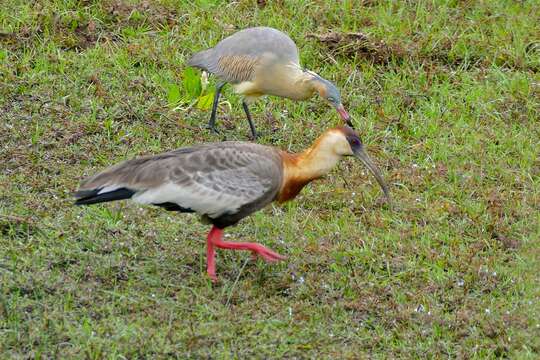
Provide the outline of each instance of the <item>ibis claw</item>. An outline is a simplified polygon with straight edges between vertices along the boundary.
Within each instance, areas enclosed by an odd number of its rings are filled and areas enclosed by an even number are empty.
[[[286,259],[286,257],[279,254],[267,248],[264,247],[253,251],[251,256],[253,261],[257,260],[258,255],[259,256],[264,260],[267,262],[271,263]]]

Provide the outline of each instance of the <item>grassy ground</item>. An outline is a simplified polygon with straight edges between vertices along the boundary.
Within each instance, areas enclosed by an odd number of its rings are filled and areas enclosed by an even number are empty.
[[[179,1],[42,1],[4,0],[0,9],[0,358],[76,357],[99,358],[200,357],[223,358],[393,357],[538,358],[540,350],[540,293],[539,288],[540,176],[540,14],[538,1],[243,1],[233,2],[197,1],[189,5]],[[278,265],[249,262],[247,253],[221,251],[217,262],[221,283],[213,286],[204,274],[204,239],[208,228],[194,217],[121,202],[85,208],[72,207],[71,193],[83,177],[124,159],[201,142],[247,138],[248,128],[237,97],[228,90],[219,114],[220,136],[209,133],[204,127],[210,113],[190,98],[184,64],[191,52],[208,47],[239,28],[265,24],[285,30],[299,44],[303,65],[336,82],[364,140],[391,185],[396,208],[381,206],[378,186],[359,163],[345,162],[328,177],[310,186],[295,203],[267,208],[229,230],[230,240],[259,241],[289,257]],[[310,144],[325,128],[339,124],[338,115],[318,98],[301,104],[281,99],[266,99],[252,109],[263,142],[298,151]],[[338,36],[347,32],[361,32],[368,36]]]

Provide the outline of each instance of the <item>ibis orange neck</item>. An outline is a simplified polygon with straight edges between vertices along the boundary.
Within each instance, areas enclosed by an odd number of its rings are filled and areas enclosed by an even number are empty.
[[[294,198],[301,190],[308,183],[325,175],[338,163],[342,156],[338,154],[334,151],[334,145],[329,136],[322,135],[310,148],[299,154],[293,154],[283,151],[279,152],[283,163],[283,183],[277,199],[280,202],[284,202]]]

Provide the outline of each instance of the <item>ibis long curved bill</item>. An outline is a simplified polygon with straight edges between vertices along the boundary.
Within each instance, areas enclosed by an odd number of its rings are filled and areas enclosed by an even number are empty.
[[[388,187],[382,176],[382,175],[379,169],[371,159],[365,151],[363,147],[360,147],[354,151],[354,156],[361,160],[371,172],[374,176],[381,187],[384,194],[387,200],[390,200],[390,195]]]

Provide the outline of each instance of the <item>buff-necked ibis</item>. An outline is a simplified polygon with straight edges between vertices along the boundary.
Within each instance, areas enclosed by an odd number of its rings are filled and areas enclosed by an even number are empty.
[[[293,199],[306,184],[327,174],[345,156],[354,156],[362,160],[373,174],[387,197],[389,192],[380,172],[365,151],[360,138],[351,128],[345,126],[328,130],[316,140],[310,148],[299,154],[292,154],[273,147],[247,142],[221,142],[194,146],[156,155],[125,161],[85,180],[75,194],[77,206],[131,198],[138,203],[156,205],[171,211],[196,212],[213,225],[207,237],[207,274],[216,281],[215,248],[227,249],[248,250],[270,262],[284,259],[281,255],[257,243],[228,242],[223,240],[223,229],[236,223],[240,220],[274,201],[283,202]]]
[[[297,46],[289,36],[277,29],[266,27],[254,27],[242,30],[222,40],[214,47],[194,54],[186,63],[190,66],[199,68],[217,76],[218,80],[209,125],[212,130],[216,131],[215,122],[217,109],[221,90],[226,83],[232,84],[235,92],[244,96],[242,104],[250,127],[253,138],[256,138],[256,131],[247,105],[264,95],[272,95],[297,100],[306,100],[317,93],[334,107],[346,123],[351,126],[350,118],[341,101],[340,92],[334,84],[311,71],[301,68],[299,61],[299,52]]]

